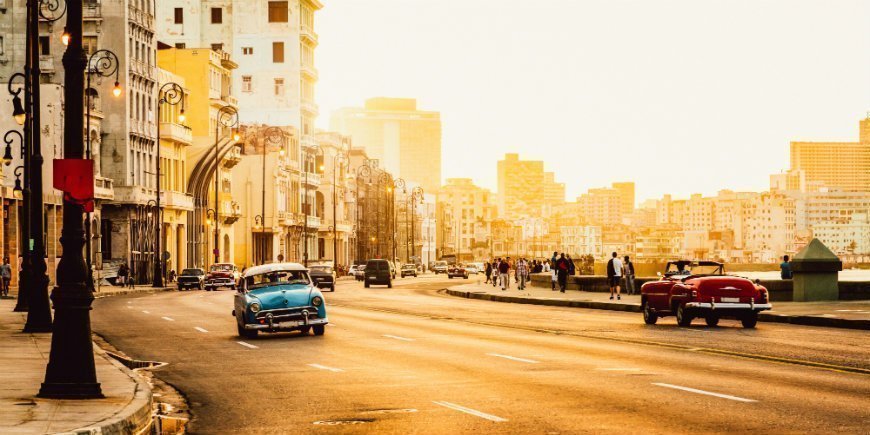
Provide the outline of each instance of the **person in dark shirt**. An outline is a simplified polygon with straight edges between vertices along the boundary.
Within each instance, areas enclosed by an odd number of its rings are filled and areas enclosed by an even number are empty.
[[[788,279],[792,279],[793,274],[790,263],[790,259],[788,255],[783,256],[783,261],[780,265],[781,273],[781,279],[785,280]]]

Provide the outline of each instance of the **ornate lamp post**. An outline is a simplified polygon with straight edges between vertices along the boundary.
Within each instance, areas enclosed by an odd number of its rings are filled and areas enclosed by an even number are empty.
[[[214,263],[219,263],[220,259],[220,252],[219,243],[220,233],[219,210],[220,206],[219,191],[219,151],[220,131],[221,127],[225,127],[235,129],[238,127],[239,119],[237,110],[230,106],[224,106],[218,110],[215,126],[215,141],[214,146],[215,158],[214,163],[215,169],[215,177],[214,193],[215,207],[213,211],[215,215],[214,242]],[[240,135],[235,131],[232,138],[237,141]]]
[[[337,229],[337,192],[336,175],[341,170],[345,170],[349,165],[347,154],[343,151],[340,151],[333,156],[333,178],[332,182],[333,192],[332,205],[333,203],[333,225],[330,227],[333,234],[333,267],[337,269],[338,263],[338,255],[337,248],[338,244]]]
[[[392,175],[385,171],[380,171],[378,178],[376,194],[377,194],[376,225],[378,243],[376,248],[377,258],[382,258],[383,256],[381,248],[381,244],[383,240],[381,236],[381,221],[380,217],[382,213],[381,206],[381,197],[386,195],[386,193],[391,193],[392,191],[393,180]],[[389,219],[387,218],[392,216],[388,209],[388,204],[384,213],[386,214],[385,219],[386,226],[385,235],[389,229]],[[386,190],[381,186],[387,186]]]
[[[179,121],[183,123],[185,118],[184,111],[184,92],[182,87],[178,84],[174,82],[167,82],[161,86],[158,92],[158,108],[156,158],[156,171],[155,178],[156,180],[155,205],[157,216],[155,228],[154,263],[152,287],[164,287],[163,274],[163,264],[161,244],[162,238],[162,211],[160,206],[161,184],[161,138],[160,131],[161,121],[160,117],[161,113],[161,105],[166,104],[173,106],[181,104],[181,108],[179,116]],[[118,89],[116,80],[116,90],[120,90]]]
[[[393,182],[392,188],[390,189],[391,195],[391,199],[390,203],[392,208],[392,212],[391,214],[393,222],[391,234],[392,244],[392,256],[391,261],[395,261],[397,254],[397,247],[398,217],[398,207],[396,207],[396,191],[401,189],[404,195],[406,192],[406,184],[404,179],[400,178],[396,178]]]
[[[416,210],[417,201],[419,198],[419,202],[422,206],[423,200],[424,191],[421,187],[417,186],[412,189],[411,202],[412,210],[411,217],[411,245],[412,257],[416,257],[415,232]],[[459,260],[457,256],[457,261]]]
[[[14,195],[22,200],[22,216],[18,218],[20,231],[23,237],[29,234],[29,208],[31,192],[29,186],[29,178],[24,166],[17,166],[14,170],[15,180]],[[16,305],[13,311],[20,312],[28,311],[28,284],[30,275],[29,248],[29,243],[23,243],[19,239],[19,245],[23,261],[22,268],[19,274],[19,287]],[[4,139],[6,146],[2,160],[4,165],[9,166],[13,160],[12,149],[12,144],[17,136],[21,156],[25,162],[29,162],[25,140],[22,134],[15,129],[5,132]],[[25,180],[22,186],[22,176]],[[14,98],[18,99],[17,93]],[[17,92],[21,92],[21,88]]]
[[[363,183],[362,179],[366,176],[366,184],[371,177],[371,167],[367,164],[363,164],[357,168],[356,172],[355,187],[355,210],[357,226],[357,260],[360,260],[363,256],[368,254],[368,249],[361,249],[361,240],[368,244],[368,239],[365,232],[368,227],[363,221],[364,217],[360,212],[361,207],[360,200],[360,191]],[[363,208],[363,211],[368,211],[368,208]],[[368,195],[365,200],[369,201]]]

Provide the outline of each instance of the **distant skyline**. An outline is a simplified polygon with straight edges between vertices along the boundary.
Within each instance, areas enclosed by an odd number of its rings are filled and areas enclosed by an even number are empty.
[[[322,110],[317,125],[326,128],[332,111],[344,106],[361,106],[366,98],[381,96],[417,98],[420,110],[441,111],[443,126],[443,178],[463,177],[496,191],[496,162],[509,152],[519,153],[521,158],[541,160],[566,185],[569,202],[590,188],[608,186],[615,181],[635,181],[638,202],[668,193],[683,198],[692,193],[714,194],[721,189],[761,191],[768,189],[769,175],[789,168],[789,141],[856,141],[859,121],[870,108],[870,1],[714,1],[710,0],[628,1],[543,0],[534,3],[511,0],[328,0],[318,15],[317,100]]]

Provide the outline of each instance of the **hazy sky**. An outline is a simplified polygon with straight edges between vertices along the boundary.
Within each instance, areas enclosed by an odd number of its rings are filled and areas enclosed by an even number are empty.
[[[789,140],[857,140],[857,123],[870,109],[870,1],[864,0],[727,0],[620,1],[616,0],[324,0],[325,8],[317,14],[316,29],[320,36],[316,62],[320,75],[316,96],[321,109],[319,126],[328,127],[329,115],[337,107],[358,105],[371,96],[417,97],[420,109],[441,111],[443,127],[443,177],[471,177],[480,185],[496,190],[496,162],[507,152],[519,152],[522,158],[540,159],[566,186],[569,201],[589,188],[624,180],[637,182],[638,201],[668,193],[683,196],[696,192],[713,195],[718,189],[766,190],[769,175],[788,168]]]

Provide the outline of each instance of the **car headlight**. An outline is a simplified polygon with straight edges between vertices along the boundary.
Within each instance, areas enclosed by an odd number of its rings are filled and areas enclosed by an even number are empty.
[[[261,309],[261,307],[259,303],[255,302],[249,305],[250,312],[256,313],[260,311]]]
[[[318,307],[322,305],[323,303],[323,299],[319,296],[315,296],[312,300],[311,302],[313,306]]]

